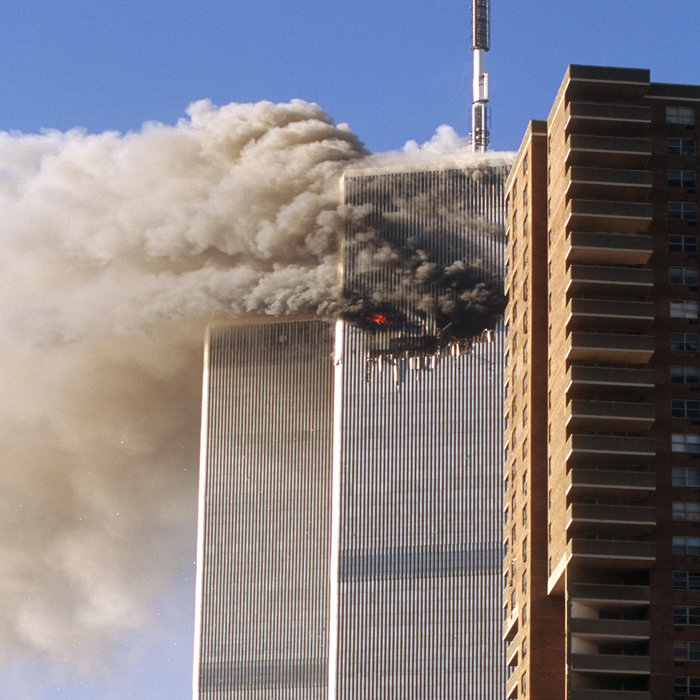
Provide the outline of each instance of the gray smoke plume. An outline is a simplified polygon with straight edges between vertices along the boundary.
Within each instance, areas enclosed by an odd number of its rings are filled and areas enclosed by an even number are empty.
[[[0,265],[0,374],[4,388],[0,405],[0,504],[3,551],[0,576],[0,655],[49,658],[89,666],[92,655],[148,623],[153,603],[173,572],[192,565],[199,435],[202,338],[207,321],[249,313],[337,312],[338,237],[348,219],[360,219],[365,212],[339,206],[339,176],[347,166],[401,163],[401,167],[420,167],[426,158],[438,158],[452,137],[445,131],[421,152],[371,158],[346,125],[336,125],[315,105],[295,100],[288,104],[231,105],[219,108],[198,101],[176,127],[149,123],[139,133],[90,135],[79,130],[28,135],[0,132],[0,208],[3,220]],[[416,275],[441,275],[450,271],[417,268]]]

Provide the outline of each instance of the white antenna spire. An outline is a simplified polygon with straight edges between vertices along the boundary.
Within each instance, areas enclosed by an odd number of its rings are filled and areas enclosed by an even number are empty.
[[[489,143],[488,119],[489,113],[488,104],[488,73],[484,72],[485,54],[490,49],[490,0],[472,0],[472,39],[473,61],[473,88],[471,144],[473,152],[485,152]]]

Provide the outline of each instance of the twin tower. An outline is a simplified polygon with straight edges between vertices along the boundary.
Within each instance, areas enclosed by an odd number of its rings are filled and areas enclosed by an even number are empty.
[[[339,320],[284,317],[248,320],[210,329],[206,343],[200,487],[194,697],[203,699],[388,700],[463,698],[486,700],[504,696],[505,672],[501,638],[503,329],[498,317],[504,249],[504,185],[510,166],[489,156],[473,156],[470,166],[400,171],[351,172],[343,178],[344,203],[362,208],[366,215],[348,226],[343,247],[342,282],[346,306]]]

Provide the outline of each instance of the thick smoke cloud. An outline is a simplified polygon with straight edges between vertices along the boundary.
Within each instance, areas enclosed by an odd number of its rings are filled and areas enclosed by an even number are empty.
[[[246,314],[336,313],[342,305],[337,299],[338,237],[348,219],[361,219],[365,212],[339,206],[338,178],[346,167],[389,165],[418,168],[450,151],[455,165],[468,157],[451,130],[443,130],[421,151],[412,143],[404,154],[370,157],[348,127],[336,125],[315,105],[297,101],[287,104],[230,105],[219,109],[200,101],[176,127],[150,123],[137,133],[90,135],[79,130],[31,135],[0,133],[0,208],[3,220],[0,265],[0,465],[0,505],[3,551],[1,562],[0,655],[49,658],[89,666],[95,654],[149,624],[153,603],[174,574],[192,566],[198,458],[202,340],[207,321]]]
[[[0,402],[0,500],[3,553],[1,560],[0,652],[90,663],[90,653],[147,623],[151,602],[177,567],[190,569],[195,517],[203,333],[208,319],[250,313],[291,313],[328,306],[337,283],[337,237],[343,212],[338,207],[338,178],[343,169],[366,154],[355,136],[345,126],[335,126],[317,106],[298,101],[287,104],[232,105],[216,109],[204,101],[191,106],[188,118],[174,127],[153,124],[129,135],[48,132],[40,135],[0,134],[0,208],[3,220],[0,265],[0,373],[4,390]]]

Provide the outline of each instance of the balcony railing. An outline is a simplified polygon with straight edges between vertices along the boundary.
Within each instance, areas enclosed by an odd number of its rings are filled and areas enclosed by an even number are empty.
[[[572,599],[594,606],[612,605],[616,607],[629,606],[637,606],[649,604],[650,600],[650,586],[615,585],[611,584],[594,584],[576,583],[570,585],[569,591]]]
[[[510,642],[516,635],[518,631],[519,613],[519,605],[516,604],[512,611],[503,624],[502,633],[502,638],[504,642]]]
[[[627,133],[644,133],[650,124],[651,118],[651,108],[645,106],[603,103],[571,102],[566,107],[567,129],[572,130],[580,129],[590,133],[599,131],[609,133],[614,130],[623,130]]]
[[[650,636],[650,621],[591,618],[575,618],[570,619],[570,631],[572,635],[600,642],[617,641],[641,641],[648,640]]]
[[[605,494],[609,495],[626,494],[637,496],[652,493],[656,486],[656,475],[652,472],[628,471],[600,469],[587,469],[580,467],[574,467],[567,472],[567,493],[571,492],[581,496],[589,496],[595,494]]]
[[[602,168],[578,166],[573,166],[566,171],[565,180],[566,193],[569,197],[584,198],[588,199],[601,197],[605,199],[609,198],[629,200],[639,200],[646,199],[651,191],[653,179],[650,171],[646,170]]]
[[[618,532],[622,530],[640,532],[648,530],[654,527],[656,523],[655,507],[597,504],[575,503],[569,506],[567,510],[567,530],[590,530],[604,526],[607,532]]]
[[[635,365],[648,363],[653,355],[654,349],[654,340],[653,336],[609,333],[595,333],[580,331],[575,331],[568,334],[566,351],[568,360],[572,361],[617,363]]]
[[[637,675],[646,675],[650,673],[650,657],[642,656],[603,654],[572,654],[571,661],[571,670],[580,672],[593,673]]]
[[[566,210],[566,226],[570,229],[594,229],[598,231],[623,232],[638,232],[645,231],[649,226],[653,218],[653,205],[649,203],[609,201],[590,199],[573,199],[568,202]]]
[[[655,411],[654,404],[646,403],[573,399],[567,404],[566,415],[566,425],[575,429],[599,429],[631,431],[641,431],[650,429],[653,425],[655,417]]]
[[[651,140],[647,138],[640,138],[617,136],[603,136],[571,133],[568,137],[566,143],[566,161],[568,165],[577,165],[639,167],[646,164],[651,155]]]
[[[590,434],[572,434],[567,441],[567,460],[571,462],[577,462],[594,460],[599,461],[603,458],[622,460],[628,459],[637,462],[655,457],[656,445],[654,438],[630,436],[618,436]]]
[[[656,547],[654,542],[645,542],[621,540],[600,540],[576,538],[569,541],[567,545],[567,559],[576,563],[588,566],[595,566],[607,569],[646,569],[651,567],[656,557]]]
[[[643,369],[620,367],[605,367],[581,365],[571,365],[567,371],[567,390],[575,394],[581,392],[595,391],[596,395],[607,392],[617,395],[632,393],[636,395],[647,393],[655,387],[655,373],[653,369]]]
[[[626,301],[614,299],[599,299],[575,298],[569,300],[567,307],[567,324],[569,328],[598,330],[599,329],[639,330],[647,330],[654,321],[654,302],[638,301]]]
[[[601,293],[611,296],[647,296],[653,291],[654,277],[653,270],[644,268],[614,267],[609,266],[572,264],[567,271],[567,292],[577,294]]]
[[[640,265],[647,264],[651,257],[653,250],[653,240],[651,236],[632,234],[623,234],[575,231],[569,233],[568,239],[567,258],[569,262]]]
[[[571,689],[571,700],[651,700],[651,696],[649,691],[624,690],[610,690],[585,688],[587,689]]]

